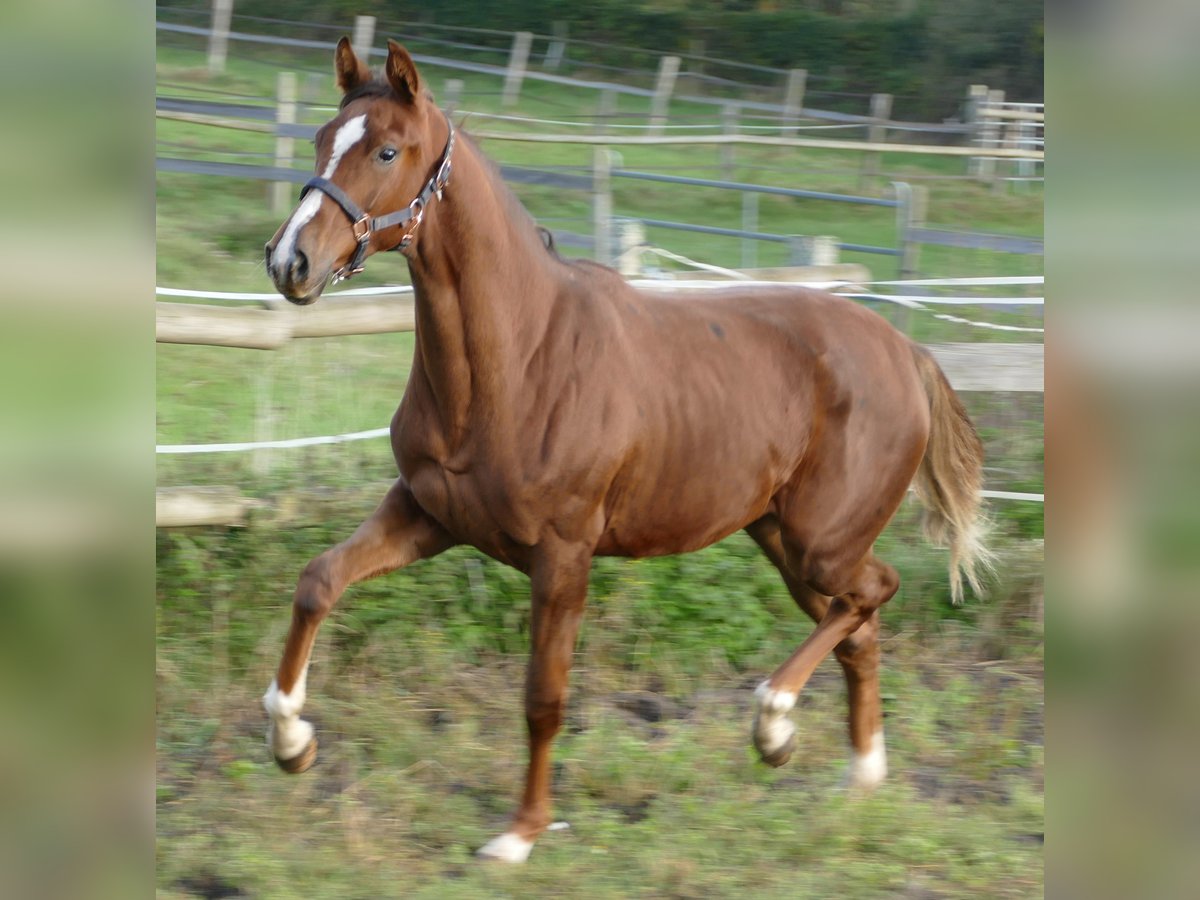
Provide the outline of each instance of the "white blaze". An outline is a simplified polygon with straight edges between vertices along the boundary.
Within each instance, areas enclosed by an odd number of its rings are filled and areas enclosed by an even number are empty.
[[[311,190],[294,212],[274,252],[277,258],[286,260],[291,258],[295,241],[299,231],[315,216],[325,196],[321,191]],[[363,114],[346,121],[335,134],[332,154],[322,176],[328,180],[332,177],[341,159],[348,150],[363,138],[366,132],[365,121],[367,116]]]

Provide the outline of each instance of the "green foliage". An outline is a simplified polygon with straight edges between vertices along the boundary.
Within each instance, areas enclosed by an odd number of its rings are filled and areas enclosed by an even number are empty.
[[[979,82],[1007,91],[1010,98],[1035,102],[1043,96],[1043,0],[1018,0],[1000,5],[982,0],[924,0],[914,7],[897,3],[872,3],[837,0],[786,4],[717,0],[684,3],[661,0],[631,4],[621,0],[604,0],[583,4],[546,0],[505,0],[501,2],[447,0],[413,13],[401,13],[386,0],[246,0],[238,3],[238,13],[319,23],[352,23],[356,14],[377,15],[381,30],[411,38],[447,36],[430,26],[447,25],[550,34],[553,21],[567,22],[571,37],[646,49],[645,58],[634,59],[627,49],[572,45],[568,55],[575,63],[653,69],[655,53],[688,53],[694,40],[704,40],[706,56],[778,68],[805,67],[809,72],[814,106],[863,112],[862,102],[836,97],[835,92],[872,93],[882,91],[898,95],[897,109],[909,117],[934,120],[957,114],[968,84]],[[777,88],[774,75],[741,69],[720,72],[724,76]],[[474,34],[470,42],[507,49],[504,35]]]
[[[623,665],[635,667],[642,661],[659,657],[664,649],[697,661],[702,668],[716,653],[723,662],[741,670],[760,653],[777,623],[770,601],[784,594],[778,575],[748,538],[741,537],[724,542],[710,552],[633,562],[614,560],[598,561],[596,579],[604,588],[597,592],[602,613],[632,626],[640,639],[615,654]]]

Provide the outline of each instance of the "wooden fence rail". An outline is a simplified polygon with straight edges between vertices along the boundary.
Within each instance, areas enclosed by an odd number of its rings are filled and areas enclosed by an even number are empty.
[[[368,298],[329,298],[314,306],[267,309],[156,302],[156,340],[160,343],[190,344],[265,350],[277,350],[295,338],[329,337],[414,331],[415,309],[411,293]],[[1018,343],[951,343],[930,345],[955,389],[961,390],[1043,391],[1043,345]]]
[[[190,486],[157,488],[156,493],[156,528],[211,526],[241,527],[250,525],[276,528],[321,522],[336,517],[363,517],[377,507],[392,482],[370,482],[349,488],[300,489],[283,492],[267,500],[245,496],[236,488],[223,486],[207,487]]]
[[[265,350],[279,349],[293,339],[413,331],[415,327],[415,308],[410,294],[376,298],[328,298],[311,307],[282,306],[276,309],[156,302],[156,342],[161,343],[193,344]]]

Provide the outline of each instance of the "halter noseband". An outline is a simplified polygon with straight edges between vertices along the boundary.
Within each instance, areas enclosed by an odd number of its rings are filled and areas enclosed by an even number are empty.
[[[449,134],[438,168],[406,208],[378,217],[372,217],[361,209],[344,191],[331,181],[321,176],[315,176],[306,183],[300,194],[301,199],[312,189],[318,190],[336,202],[349,218],[357,245],[354,255],[349,262],[333,273],[334,283],[339,282],[363,271],[366,252],[373,233],[398,225],[410,223],[398,244],[388,250],[404,250],[411,245],[424,214],[425,208],[434,196],[440,200],[450,178],[455,137],[455,129],[450,119],[446,117]]]

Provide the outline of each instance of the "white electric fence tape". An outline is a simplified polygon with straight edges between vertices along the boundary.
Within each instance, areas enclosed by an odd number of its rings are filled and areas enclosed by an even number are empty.
[[[157,445],[156,454],[172,455],[235,452],[269,449],[286,449],[353,442],[383,437],[391,434],[388,427],[356,432],[272,441]],[[864,293],[850,293],[841,295],[856,298],[883,300],[915,309],[924,309],[923,304],[1010,305],[1014,306],[1043,305],[1045,298],[934,297]],[[941,287],[1034,285],[1044,283],[1044,276],[1003,276],[866,282],[870,285]],[[278,293],[205,291],[156,287],[156,295],[196,299],[261,300],[284,299]],[[653,289],[683,288],[694,289],[729,288],[729,282],[634,279],[629,281],[632,286]],[[412,286],[398,285],[345,290],[331,293],[327,297],[358,297],[406,294],[412,292]],[[746,278],[744,274],[695,261],[659,248],[639,248],[687,264],[728,276]],[[957,323],[1008,331],[1045,332],[1041,328],[983,323],[943,314],[932,313],[938,318]],[[1001,491],[982,491],[981,495],[987,498],[1039,502],[1044,502],[1044,494]],[[831,290],[850,288],[862,290],[864,284],[834,281],[813,283],[807,286]],[[785,282],[739,280],[737,286],[782,286]]]

